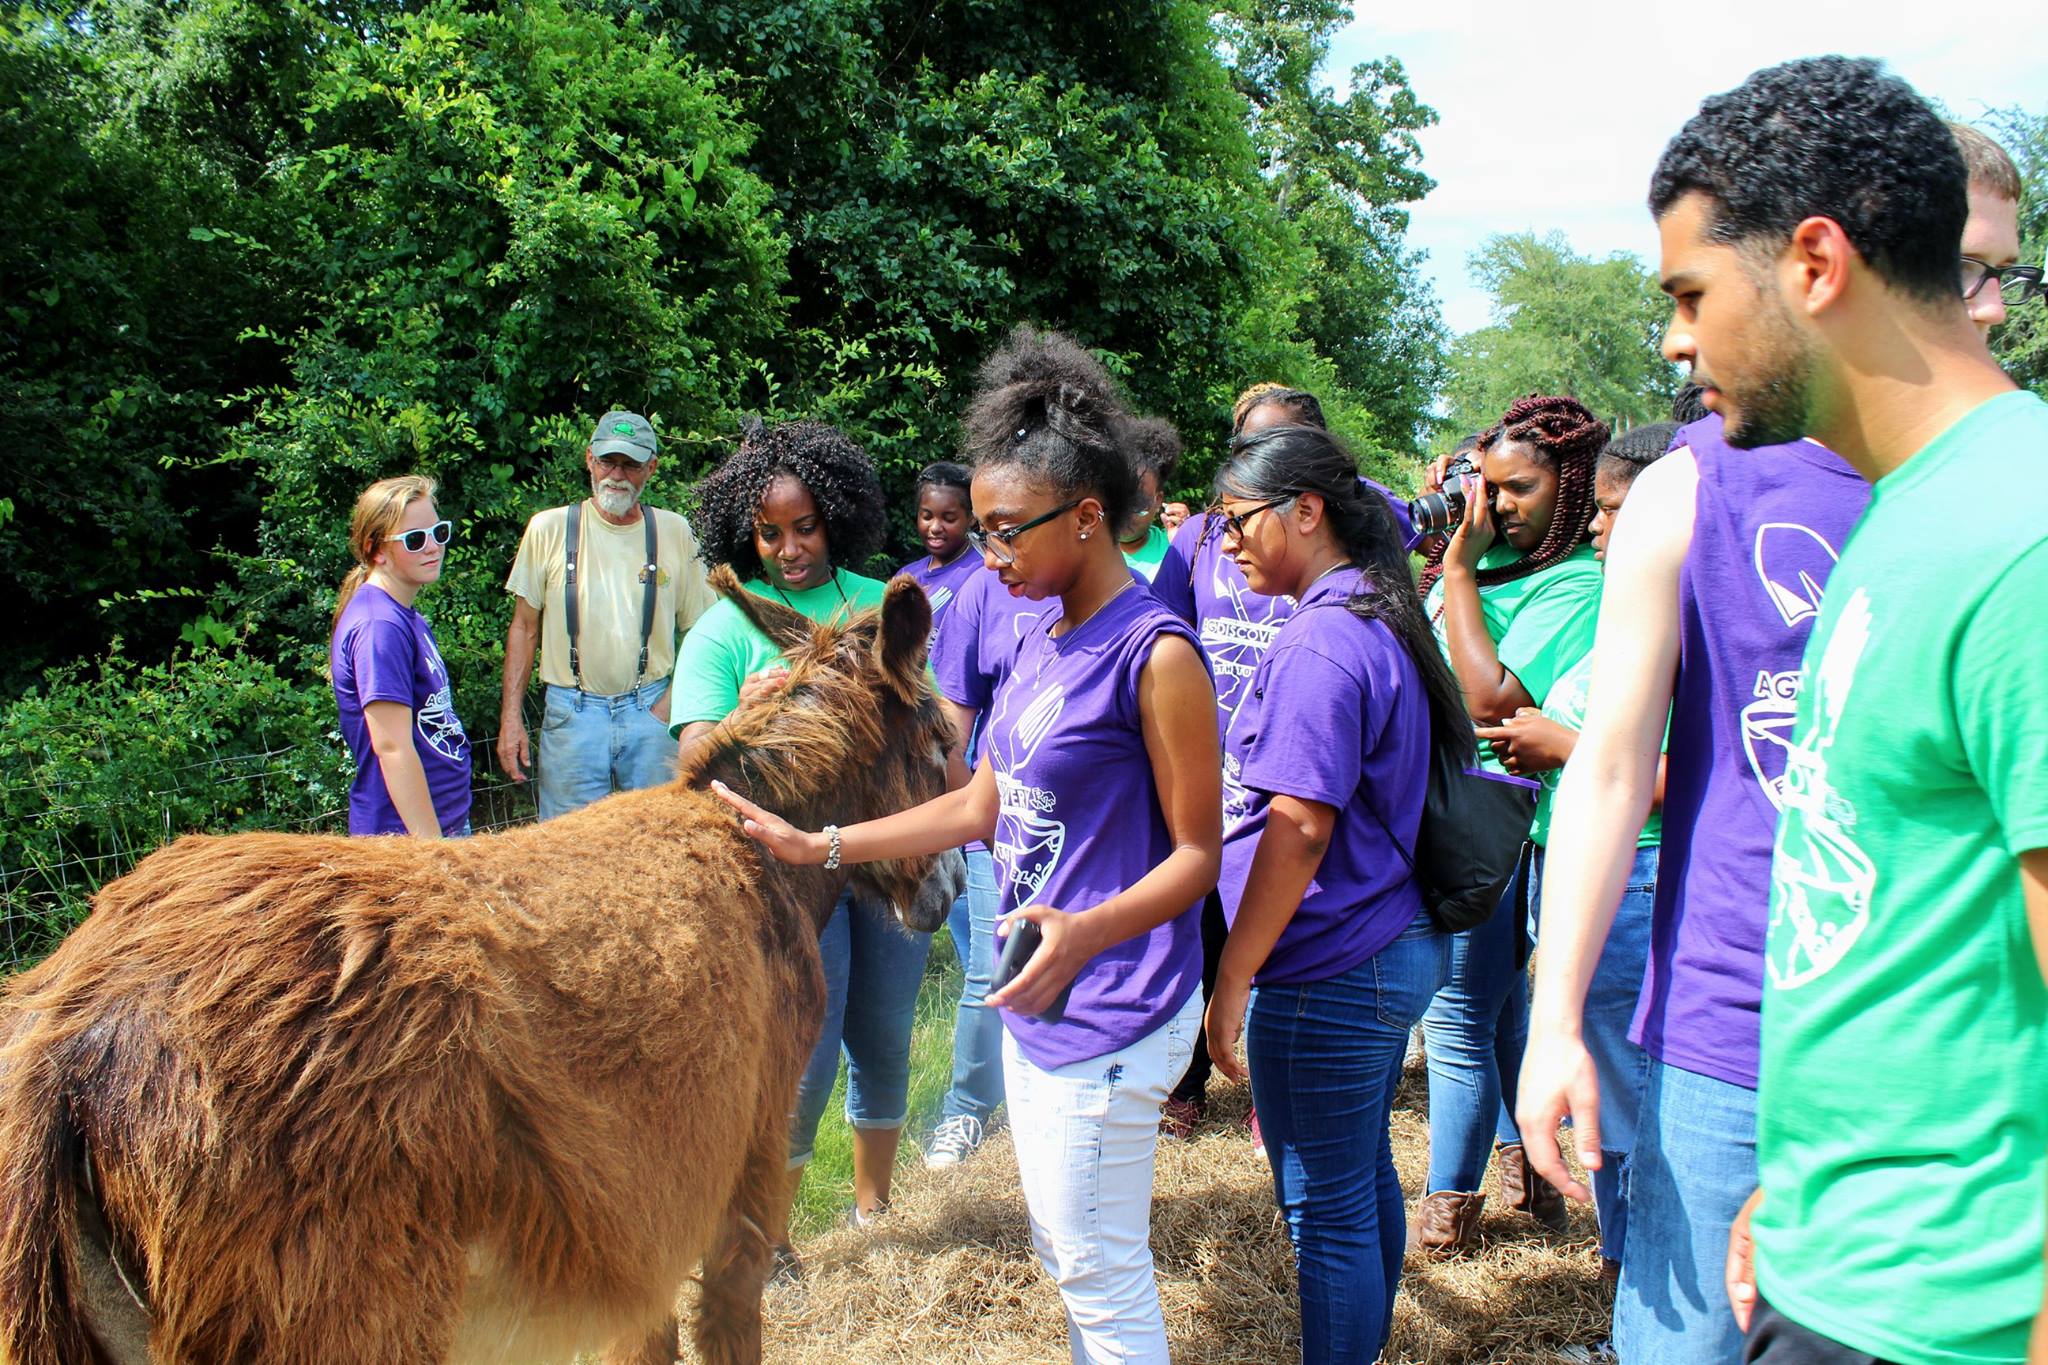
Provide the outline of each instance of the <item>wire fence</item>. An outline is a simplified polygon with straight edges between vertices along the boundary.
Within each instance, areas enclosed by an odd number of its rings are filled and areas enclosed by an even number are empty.
[[[30,764],[0,780],[0,806],[14,823],[35,826],[6,830],[0,840],[0,975],[14,972],[44,956],[86,913],[96,890],[132,869],[145,855],[185,834],[265,830],[296,833],[344,833],[347,826],[347,752],[309,751],[306,745],[286,745],[239,753],[217,753],[200,760],[152,770],[148,790],[108,791],[105,783],[58,776]],[[472,738],[472,831],[485,832],[526,823],[535,818],[533,782],[513,782],[496,762],[496,735]],[[116,737],[103,735],[96,740],[109,771],[117,761]],[[323,779],[342,773],[338,784]]]

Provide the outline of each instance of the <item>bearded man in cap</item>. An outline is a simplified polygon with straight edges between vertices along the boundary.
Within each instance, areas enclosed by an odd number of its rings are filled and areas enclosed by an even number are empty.
[[[668,735],[669,683],[678,638],[714,600],[692,531],[681,514],[642,505],[641,495],[657,464],[658,441],[651,424],[640,414],[615,410],[601,417],[584,453],[592,495],[579,503],[538,512],[528,524],[506,585],[514,600],[505,656],[498,758],[509,777],[522,783],[536,769],[539,819],[553,818],[617,791],[657,785],[671,777],[677,750]],[[538,644],[546,700],[537,764],[530,746],[523,709]]]

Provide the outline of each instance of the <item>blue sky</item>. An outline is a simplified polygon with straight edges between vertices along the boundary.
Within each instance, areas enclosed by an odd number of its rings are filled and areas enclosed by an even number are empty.
[[[1649,176],[1663,145],[1707,95],[1736,86],[1751,70],[1791,58],[1833,52],[1880,57],[1915,87],[1967,121],[1994,107],[2048,108],[2048,5],[1961,6],[1743,0],[1652,6],[1633,0],[1574,0],[1546,5],[1495,0],[1372,6],[1354,1],[1359,17],[1334,40],[1325,80],[1344,89],[1353,64],[1384,55],[1399,57],[1419,98],[1437,109],[1441,122],[1420,135],[1425,169],[1439,186],[1411,211],[1410,243],[1428,252],[1426,268],[1454,334],[1489,322],[1487,297],[1467,279],[1466,258],[1491,233],[1561,230],[1582,254],[1633,251],[1654,268],[1657,238],[1643,203]]]

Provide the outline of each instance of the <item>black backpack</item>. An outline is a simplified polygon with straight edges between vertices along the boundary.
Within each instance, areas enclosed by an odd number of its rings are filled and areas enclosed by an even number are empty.
[[[1444,932],[1461,932],[1481,925],[1491,917],[1519,862],[1534,817],[1538,783],[1459,764],[1432,743],[1427,789],[1414,854],[1410,854],[1368,801],[1366,809],[1382,827],[1418,882],[1425,906]]]

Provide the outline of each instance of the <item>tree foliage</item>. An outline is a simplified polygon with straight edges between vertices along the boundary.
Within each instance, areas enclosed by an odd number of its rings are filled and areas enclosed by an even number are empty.
[[[1601,418],[1624,425],[1665,417],[1680,376],[1659,353],[1669,306],[1652,275],[1634,254],[1617,252],[1598,262],[1574,253],[1562,235],[1522,233],[1492,236],[1469,260],[1473,278],[1492,295],[1493,323],[1459,338],[1452,348],[1446,396],[1450,428],[1460,434],[1490,427],[1516,398],[1535,391],[1576,396]]]
[[[1072,9],[972,0],[940,11],[904,0],[543,0],[512,7],[429,0],[50,0],[0,18],[1,207],[12,230],[0,240],[0,588],[35,618],[0,687],[14,693],[51,663],[96,654],[118,636],[143,660],[185,643],[284,640],[294,668],[316,675],[348,501],[371,478],[414,469],[437,475],[465,538],[430,601],[455,670],[481,701],[495,667],[503,568],[524,517],[576,493],[584,426],[609,405],[649,411],[669,442],[656,498],[674,505],[748,412],[835,420],[870,446],[892,490],[955,443],[954,421],[978,361],[1017,320],[1064,327],[1098,351],[1141,408],[1171,417],[1190,438],[1184,486],[1205,482],[1236,390],[1272,377],[1314,388],[1381,471],[1426,420],[1439,325],[1403,240],[1402,202],[1426,192],[1412,133],[1432,118],[1391,61],[1361,67],[1344,99],[1315,83],[1340,6],[1235,0],[1222,15],[1181,0],[1126,0]]]
[[[1402,204],[1423,198],[1435,185],[1421,170],[1417,132],[1436,122],[1435,112],[1416,98],[1397,59],[1387,58],[1354,66],[1345,98],[1318,82],[1333,35],[1353,18],[1349,7],[1327,0],[1276,5],[1267,0],[1233,0],[1221,7],[1214,23],[1234,85],[1249,105],[1251,138],[1273,203],[1313,256],[1299,310],[1303,334],[1334,369],[1335,386],[1344,398],[1365,410],[1378,437],[1400,450],[1419,448],[1433,422],[1431,408],[1443,381],[1445,336],[1433,295],[1420,275],[1420,256],[1403,245],[1408,218]]]
[[[2018,108],[1995,111],[1987,117],[1988,130],[2011,155],[2020,174],[2022,193],[2019,218],[2022,263],[2039,266],[2048,261],[2048,112],[2036,114]],[[2048,299],[2039,299],[2009,310],[2007,322],[1992,333],[1991,350],[2017,382],[2048,399]]]

